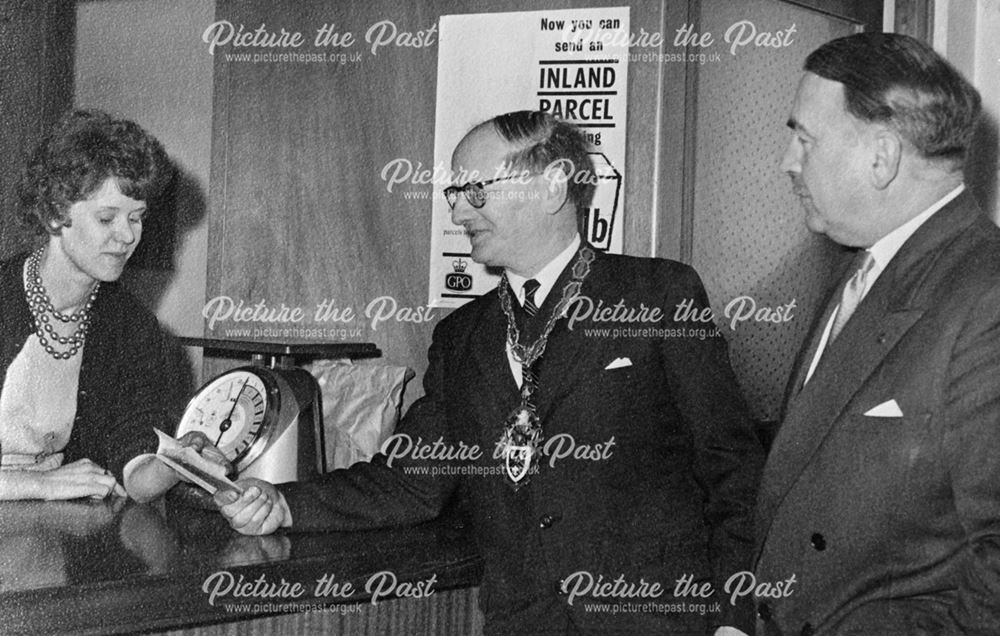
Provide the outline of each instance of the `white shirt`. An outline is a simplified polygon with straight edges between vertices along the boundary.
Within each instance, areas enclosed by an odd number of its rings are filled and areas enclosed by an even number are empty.
[[[890,232],[879,240],[867,250],[873,256],[873,264],[867,276],[867,283],[862,293],[862,301],[878,278],[905,243],[920,227],[938,211],[964,191],[965,187],[964,182],[922,212]],[[828,320],[819,345],[809,368],[805,381],[807,383],[812,376],[828,342],[833,323],[837,313],[836,308]]]
[[[578,233],[569,245],[538,272],[533,278],[540,284],[534,295],[535,305],[540,307],[552,289],[560,275],[573,258],[582,242]],[[524,284],[528,279],[508,271],[507,276],[511,289],[515,291],[518,303],[523,306],[525,297]],[[507,356],[510,368],[519,389],[522,383],[522,373],[521,364],[514,358],[512,350],[512,343],[508,341],[506,345]]]

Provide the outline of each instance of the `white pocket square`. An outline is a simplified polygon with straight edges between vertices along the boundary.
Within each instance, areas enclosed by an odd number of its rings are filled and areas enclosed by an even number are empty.
[[[627,367],[632,366],[632,361],[627,357],[619,357],[614,360],[605,367],[605,370],[609,370]]]
[[[864,413],[865,416],[876,417],[902,417],[903,414],[897,402],[893,399],[876,406]]]

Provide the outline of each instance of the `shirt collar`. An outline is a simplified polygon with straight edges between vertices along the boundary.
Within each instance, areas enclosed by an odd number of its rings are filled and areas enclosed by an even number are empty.
[[[964,182],[958,186],[925,210],[880,239],[868,250],[873,257],[878,272],[882,271],[910,237],[935,213],[959,195],[965,188]]]
[[[534,296],[535,306],[541,306],[561,273],[570,262],[582,243],[580,237],[577,233],[572,242],[546,265],[533,277],[540,285]],[[507,270],[507,277],[511,287],[514,291],[519,303],[523,305],[524,299],[523,285],[528,279]]]

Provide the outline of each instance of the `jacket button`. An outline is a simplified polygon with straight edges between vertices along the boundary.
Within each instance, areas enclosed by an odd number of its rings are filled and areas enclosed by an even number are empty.
[[[816,632],[811,624],[807,622],[804,625],[801,631],[801,636],[812,636]]]
[[[810,542],[813,548],[818,551],[822,551],[826,549],[826,541],[823,535],[819,533],[814,533],[811,537]]]
[[[551,515],[546,514],[541,517],[539,521],[539,527],[542,529],[547,529],[551,527],[555,522],[556,518]]]
[[[771,612],[769,607],[766,602],[761,602],[758,606],[757,611],[758,617],[762,620],[766,622],[771,620]]]

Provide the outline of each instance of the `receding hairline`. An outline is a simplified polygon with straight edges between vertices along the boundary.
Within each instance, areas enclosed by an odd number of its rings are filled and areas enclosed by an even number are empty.
[[[472,127],[460,140],[453,150],[451,157],[451,162],[453,169],[455,164],[457,155],[462,148],[468,144],[472,143],[472,139],[487,129],[493,132],[495,138],[509,148],[514,148],[513,144],[502,137],[495,129],[492,125],[492,120],[487,120]],[[506,160],[508,154],[506,151],[501,159]]]

